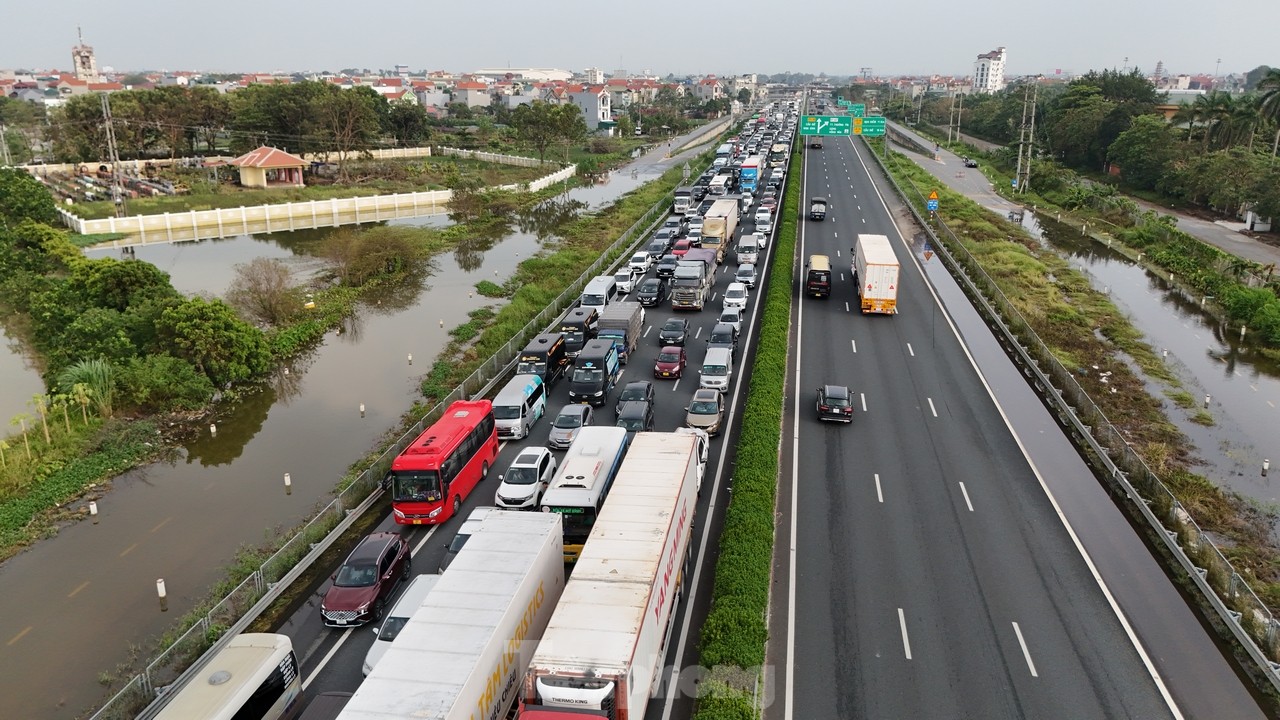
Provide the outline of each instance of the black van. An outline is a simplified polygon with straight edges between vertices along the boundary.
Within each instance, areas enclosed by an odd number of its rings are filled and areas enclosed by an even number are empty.
[[[811,255],[807,264],[807,268],[805,290],[807,294],[817,297],[829,297],[831,290],[831,281],[830,258],[825,255]]]
[[[566,356],[571,357],[576,357],[586,343],[597,335],[599,314],[595,308],[590,307],[584,308],[579,307],[574,309],[568,313],[562,322],[560,329],[564,336]]]
[[[517,375],[530,374],[540,376],[548,387],[562,377],[569,362],[566,350],[566,344],[563,332],[540,334],[533,339],[520,355],[516,370]]]

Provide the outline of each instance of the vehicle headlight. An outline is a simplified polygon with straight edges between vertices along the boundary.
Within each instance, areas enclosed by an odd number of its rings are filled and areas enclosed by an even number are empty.
[[[592,395],[598,397],[603,395],[603,391],[597,391]]]
[[[372,665],[367,662],[365,662],[362,667],[363,673],[366,676],[370,674],[372,670]]]
[[[404,512],[393,506],[393,512],[396,517],[405,518],[406,516]]]
[[[357,614],[364,614],[368,609],[371,604],[367,602],[359,606],[358,606],[356,610]]]
[[[428,518],[433,518],[440,514],[443,511],[443,507],[435,509],[428,514]]]

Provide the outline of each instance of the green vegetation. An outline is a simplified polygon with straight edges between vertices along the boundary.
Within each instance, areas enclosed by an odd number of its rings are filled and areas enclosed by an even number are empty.
[[[1081,386],[1129,442],[1130,446],[1162,480],[1200,527],[1220,543],[1260,597],[1274,608],[1280,596],[1280,550],[1270,536],[1271,521],[1258,521],[1257,511],[1237,495],[1223,491],[1207,479],[1188,470],[1190,459],[1187,441],[1164,416],[1161,400],[1148,394],[1142,381],[1117,355],[1122,352],[1135,361],[1146,375],[1165,381],[1172,402],[1190,412],[1195,406],[1194,398],[1176,386],[1176,380],[1113,305],[1055,253],[1028,239],[1023,231],[950,190],[940,189],[942,201],[939,214],[1040,338],[1067,369],[1076,373]],[[900,185],[919,189],[937,187],[931,175],[895,152],[888,164]],[[1198,409],[1190,419],[1203,425],[1214,422],[1207,412]],[[1095,365],[1112,373],[1105,385],[1090,369]],[[922,194],[911,199],[923,213]]]
[[[492,187],[501,185],[527,183],[554,172],[554,166],[530,167],[497,164],[448,156],[439,156],[410,160],[353,160],[348,163],[348,184],[315,183],[315,177],[309,177],[307,187],[259,189],[241,187],[234,183],[234,173],[217,182],[210,180],[206,171],[169,167],[157,169],[158,175],[189,189],[189,194],[143,198],[128,201],[130,214],[157,214],[275,204],[449,189],[461,183],[472,183],[477,187]],[[73,213],[84,219],[106,218],[114,215],[114,205],[109,201],[76,204]]]
[[[508,293],[504,287],[492,282],[488,280],[482,280],[476,284],[476,290],[481,296],[492,298],[497,298],[506,297]]]
[[[743,414],[741,435],[737,443],[732,495],[719,541],[720,553],[716,566],[711,609],[701,631],[700,665],[712,672],[700,685],[695,720],[749,719],[759,717],[753,702],[759,668],[764,662],[768,631],[767,625],[775,526],[775,499],[777,488],[780,439],[789,342],[792,289],[790,270],[794,260],[800,199],[800,182],[789,183],[779,215],[782,219],[765,293],[760,337]],[[801,167],[801,152],[792,154],[793,167]]]

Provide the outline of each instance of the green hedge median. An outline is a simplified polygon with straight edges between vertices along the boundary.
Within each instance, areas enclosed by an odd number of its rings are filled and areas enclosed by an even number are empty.
[[[711,672],[700,684],[695,720],[721,720],[757,718],[756,697],[768,639],[767,621],[775,528],[775,507],[792,297],[792,273],[797,235],[797,218],[800,202],[800,182],[789,182],[779,216],[782,220],[767,284],[759,344],[756,353],[737,446],[732,493],[719,543],[720,553],[715,572],[711,609],[701,631],[700,666]],[[801,168],[800,152],[792,152],[792,168]]]

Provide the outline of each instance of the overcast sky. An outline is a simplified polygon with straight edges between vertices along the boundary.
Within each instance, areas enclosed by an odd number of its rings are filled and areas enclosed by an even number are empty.
[[[1278,0],[1218,0],[1208,3],[1174,0],[1153,5],[1123,0],[1068,0],[1020,2],[916,0],[898,2],[659,0],[632,3],[595,0],[522,0],[359,2],[324,0],[220,0],[211,3],[61,0],[54,5],[14,0],[0,14],[4,27],[0,44],[0,68],[69,68],[78,23],[102,66],[122,71],[139,69],[251,72],[392,68],[395,64],[463,72],[488,67],[554,67],[577,71],[587,67],[664,74],[815,72],[852,75],[869,66],[875,74],[969,74],[976,55],[1006,45],[1009,74],[1076,72],[1127,65],[1149,73],[1160,59],[1170,73],[1213,73],[1220,57],[1222,74],[1247,71],[1261,64],[1280,65],[1280,46],[1273,33],[1280,24]]]

